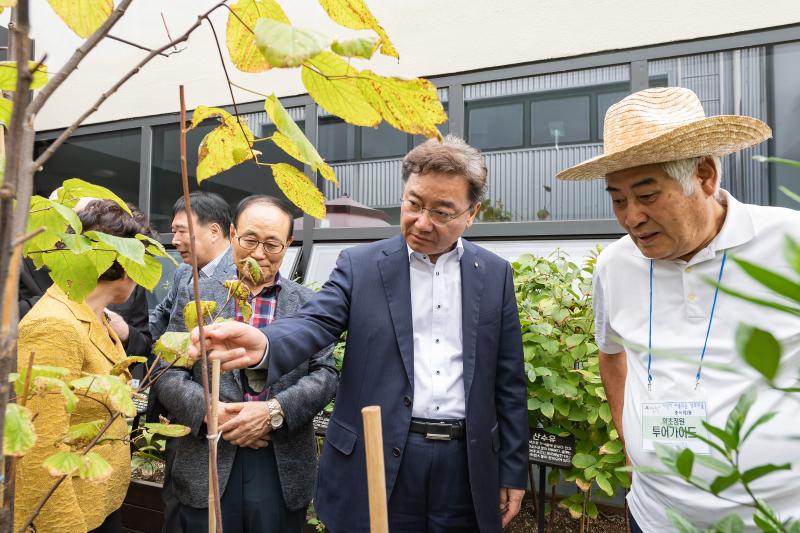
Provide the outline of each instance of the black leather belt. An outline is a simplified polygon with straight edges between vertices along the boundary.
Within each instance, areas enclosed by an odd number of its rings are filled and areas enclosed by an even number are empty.
[[[418,419],[411,419],[410,431],[416,433],[424,435],[426,439],[437,440],[459,440],[464,438],[465,434],[465,428],[464,421],[458,420],[440,420]]]

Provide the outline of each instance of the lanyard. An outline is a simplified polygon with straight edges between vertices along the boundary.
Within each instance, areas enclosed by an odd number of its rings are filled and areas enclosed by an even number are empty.
[[[726,250],[723,255],[713,299],[708,325],[702,350],[700,356],[700,360],[696,375],[696,380],[695,389],[699,385],[701,377],[702,367],[714,315],[719,289],[723,274],[727,255]],[[648,363],[647,367],[648,379],[648,391],[652,391],[652,382],[653,378],[651,370],[652,366],[652,341],[653,301],[653,281],[654,261],[650,259],[649,280],[650,285],[649,316],[648,349]]]

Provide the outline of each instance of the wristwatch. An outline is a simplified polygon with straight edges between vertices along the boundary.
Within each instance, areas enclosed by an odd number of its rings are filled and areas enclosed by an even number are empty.
[[[270,422],[271,429],[278,429],[282,427],[284,423],[284,414],[282,409],[278,401],[274,398],[267,401],[267,405]]]

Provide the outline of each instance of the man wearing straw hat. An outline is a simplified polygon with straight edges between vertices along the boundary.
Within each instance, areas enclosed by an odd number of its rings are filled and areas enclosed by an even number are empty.
[[[720,157],[760,143],[772,136],[768,125],[744,115],[706,117],[697,95],[684,88],[654,88],[632,94],[609,109],[604,124],[604,154],[557,174],[563,180],[605,179],[617,220],[629,234],[607,247],[598,258],[594,281],[594,302],[601,374],[616,425],[632,466],[664,469],[655,451],[659,444],[691,449],[696,453],[693,475],[710,484],[721,473],[707,467],[723,456],[694,436],[705,433],[703,421],[724,428],[729,413],[750,386],[756,384],[758,397],[747,418],[747,426],[770,411],[778,413],[749,436],[738,459],[740,472],[762,464],[795,465],[751,482],[749,487],[783,519],[800,517],[800,446],[790,440],[800,403],[765,386],[758,373],[742,363],[735,348],[736,327],[743,322],[772,333],[784,346],[781,371],[775,381],[783,386],[792,385],[800,367],[800,321],[798,317],[745,302],[717,289],[717,283],[757,297],[776,298],[744,272],[739,261],[751,261],[791,277],[791,269],[782,258],[786,235],[800,241],[800,213],[792,210],[743,204],[720,187],[721,171]],[[681,479],[635,471],[628,500],[633,532],[675,531],[665,511],[670,508],[705,529],[732,511],[743,517],[748,531],[755,530],[751,509],[744,504],[752,501],[740,483],[735,483],[716,497],[694,488]],[[720,365],[736,369],[726,373]]]

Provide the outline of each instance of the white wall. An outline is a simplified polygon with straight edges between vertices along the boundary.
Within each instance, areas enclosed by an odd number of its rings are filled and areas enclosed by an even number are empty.
[[[400,52],[401,62],[381,57],[373,68],[380,73],[412,76],[441,74],[738,32],[800,22],[800,0],[676,0],[656,2],[641,0],[368,0],[371,9],[385,28]],[[174,112],[178,110],[178,84],[186,85],[187,106],[230,104],[230,99],[208,26],[198,29],[183,51],[168,58],[155,59],[85,123]],[[90,54],[79,70],[53,97],[36,120],[39,131],[67,126],[122,74],[146,53],[118,42],[106,41]],[[203,10],[213,5],[215,0],[136,0],[112,34],[153,48],[167,41],[160,14],[164,15],[173,38],[183,32]],[[51,71],[61,66],[81,40],[64,28],[44,0],[31,0],[37,56],[46,53]],[[297,71],[278,70],[258,75],[241,73],[230,67],[234,81],[256,91],[284,96],[305,93]],[[295,25],[312,26],[334,36],[348,32],[331,23],[314,0],[284,0],[280,2]],[[218,33],[224,41],[226,12],[220,9],[212,18]],[[239,102],[257,101],[260,97],[237,89],[236,97]]]

